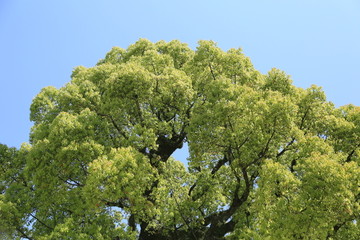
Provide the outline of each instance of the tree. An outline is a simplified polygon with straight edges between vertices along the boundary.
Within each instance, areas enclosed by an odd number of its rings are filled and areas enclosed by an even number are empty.
[[[25,144],[18,150],[1,145],[0,150],[1,171],[0,230],[14,239],[222,239],[359,239],[360,167],[360,108],[352,105],[337,108],[327,100],[321,88],[315,86],[305,89],[295,87],[287,74],[274,68],[265,75],[257,71],[239,48],[224,52],[211,41],[200,41],[195,51],[179,41],[153,43],[142,38],[125,50],[115,47],[94,68],[77,67],[72,74],[72,80],[62,88],[46,87],[35,98],[31,106],[31,119],[34,123],[30,136],[30,144]],[[190,155],[187,166],[170,156],[178,149],[182,148],[184,143],[188,144]]]

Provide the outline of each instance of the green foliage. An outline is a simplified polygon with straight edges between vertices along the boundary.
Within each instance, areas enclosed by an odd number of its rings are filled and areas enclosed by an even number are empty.
[[[213,41],[200,41],[196,50],[192,50],[185,44],[178,41],[153,43],[143,38],[126,49],[114,48],[92,68],[78,67],[74,69],[71,81],[62,88],[46,87],[35,98],[31,106],[31,119],[34,123],[30,136],[30,144],[25,144],[18,150],[0,144],[0,235],[5,239],[221,239],[327,239],[356,240],[360,238],[359,218],[360,208],[360,108],[352,105],[337,108],[327,100],[323,91],[315,85],[305,90],[294,86],[289,76],[277,69],[272,69],[265,75],[257,71],[240,49],[220,50]],[[189,146],[188,168],[170,156],[185,143]]]

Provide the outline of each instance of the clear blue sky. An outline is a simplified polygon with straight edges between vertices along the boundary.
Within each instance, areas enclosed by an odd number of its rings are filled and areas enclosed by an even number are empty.
[[[125,48],[140,38],[146,38],[152,41],[178,39],[195,48],[199,39],[214,40],[224,50],[241,47],[250,58],[257,69],[265,73],[273,67],[279,68],[291,75],[295,85],[306,88],[315,83],[323,87],[329,100],[339,106],[351,103],[360,106],[360,0],[354,0],[220,0],[216,1],[206,0],[146,0],[142,1],[98,0],[63,0],[59,1],[39,0],[0,0],[0,115],[0,142],[12,146],[19,147],[22,142],[27,142],[31,124],[29,120],[29,107],[34,96],[45,86],[61,87],[70,80],[70,75],[74,67],[80,65],[91,67],[115,45]]]

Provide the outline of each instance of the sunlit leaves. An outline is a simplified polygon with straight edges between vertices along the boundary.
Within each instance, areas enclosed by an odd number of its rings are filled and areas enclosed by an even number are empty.
[[[354,212],[358,211],[358,204],[355,199],[358,193],[357,186],[357,181],[352,177],[358,176],[359,170],[358,166],[342,165],[336,161],[336,156],[332,155],[324,155],[314,154],[310,157],[305,159],[298,164],[294,173],[282,165],[273,161],[266,161],[266,163],[262,168],[256,191],[257,199],[253,205],[253,211],[255,211],[256,219],[260,232],[275,239],[295,239],[300,238],[311,239],[318,238],[322,239],[332,232],[334,226],[339,222],[344,223],[350,220],[354,217]],[[357,171],[356,175],[352,175],[351,171]]]
[[[154,43],[144,38],[125,49],[114,47],[96,66],[88,68],[81,66],[74,69],[69,83],[62,88],[46,87],[33,100],[30,117],[34,124],[31,130],[30,145],[24,145],[18,150],[0,144],[0,232],[12,238],[45,239],[261,239],[359,239],[360,135],[360,108],[352,105],[337,108],[328,101],[322,89],[316,86],[305,89],[295,87],[289,75],[275,68],[264,74],[257,71],[241,49],[231,49],[225,52],[212,41],[200,41],[195,51],[177,40],[168,42],[162,41]],[[189,146],[188,168],[170,156],[185,143]]]

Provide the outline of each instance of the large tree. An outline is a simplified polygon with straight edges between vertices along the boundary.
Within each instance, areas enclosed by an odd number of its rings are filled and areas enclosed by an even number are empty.
[[[72,80],[62,88],[46,87],[35,98],[31,106],[31,119],[34,123],[29,144],[25,144],[18,150],[0,144],[0,232],[9,239],[185,239],[330,239],[357,240],[360,236],[359,222],[360,204],[360,108],[352,105],[337,108],[327,100],[321,88],[315,86],[305,89],[295,87],[287,74],[274,68],[265,75],[256,70],[239,48],[224,52],[212,41],[200,41],[195,51],[179,41],[153,43],[147,40],[141,39],[126,49],[115,47],[92,68],[78,67],[73,71]],[[190,155],[186,166],[171,156],[175,151],[182,148],[185,142],[188,146]]]

